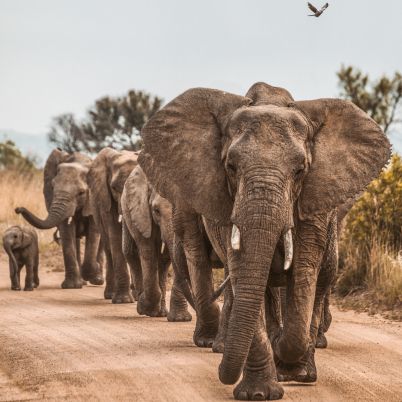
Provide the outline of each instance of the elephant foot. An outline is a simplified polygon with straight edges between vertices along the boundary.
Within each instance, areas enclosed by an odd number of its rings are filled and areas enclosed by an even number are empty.
[[[188,322],[192,320],[192,315],[186,310],[179,310],[171,309],[169,313],[167,315],[167,320],[170,322]]]
[[[169,313],[164,302],[163,302],[160,309],[159,314],[158,316],[161,317],[167,317],[168,313]]]
[[[89,264],[84,263],[81,268],[80,272],[83,279],[87,281],[93,285],[103,285],[104,283],[104,278],[101,270],[99,265],[98,263],[95,267]]]
[[[219,338],[215,339],[212,345],[212,351],[215,353],[221,353],[221,355],[224,351],[224,341],[221,339],[217,339]]]
[[[137,303],[137,310],[138,314],[142,315],[146,315],[152,317],[165,317],[167,314],[166,308],[162,308],[160,300],[156,303],[152,300],[151,301],[146,299],[144,295],[144,293],[142,293],[139,297],[139,299]]]
[[[217,325],[202,325],[202,326],[197,323],[195,331],[194,330],[193,340],[196,346],[206,348],[212,348],[212,346],[216,337],[217,332],[218,328],[218,323],[215,324]]]
[[[262,372],[249,371],[246,369],[243,374],[243,377],[239,384],[235,388],[233,393],[235,400],[278,400],[282,398],[284,393],[283,387],[275,380],[270,377],[267,369]]]
[[[21,289],[20,285],[12,285],[11,288],[11,290],[17,291],[21,291]]]
[[[61,288],[64,289],[78,289],[82,288],[83,284],[83,282],[81,278],[65,278],[61,285]]]
[[[134,300],[130,292],[128,291],[115,292],[112,298],[112,303],[115,304],[133,303],[135,301]]]
[[[34,281],[34,288],[38,288],[40,283],[39,284],[39,279],[38,279]]]
[[[139,293],[138,292],[134,286],[135,285],[131,284],[130,287],[131,292],[133,297],[135,301],[138,301],[139,297]]]
[[[198,316],[193,338],[195,345],[199,347],[206,347],[211,348],[218,333],[219,325],[220,310],[217,303],[212,303],[214,304],[210,304],[208,310],[203,313],[202,317]]]
[[[109,289],[105,288],[104,293],[104,299],[109,300],[111,300],[113,297],[113,291]]]
[[[314,360],[314,355],[309,357],[309,358],[307,363],[301,363],[292,365],[290,364],[285,364],[281,362],[277,365],[277,370],[278,380],[281,382],[285,382],[292,381],[304,383],[312,383],[317,381],[317,372]]]
[[[326,337],[324,333],[320,333],[317,335],[316,344],[316,348],[320,348],[323,349],[327,348],[328,344]]]

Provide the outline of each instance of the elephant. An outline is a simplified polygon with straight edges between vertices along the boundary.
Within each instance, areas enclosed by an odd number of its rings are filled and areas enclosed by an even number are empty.
[[[148,181],[141,168],[137,166],[131,173],[126,181],[121,199],[121,204],[123,227],[123,252],[130,267],[138,296],[137,313],[152,316],[167,316],[168,321],[189,321],[193,318],[187,309],[186,295],[191,302],[191,292],[185,276],[178,272],[173,257],[173,232],[171,219],[172,213],[171,204],[154,191],[149,185]],[[168,267],[172,261],[175,273],[171,296],[169,313],[166,307],[166,286]]]
[[[11,285],[11,290],[21,290],[20,283],[20,272],[25,265],[26,270],[26,274],[24,291],[31,291],[39,286],[39,278],[38,274],[39,262],[39,254],[38,237],[35,231],[30,228],[18,226],[12,226],[5,231],[3,237],[3,246],[9,258],[9,265]]]
[[[191,89],[178,96],[151,117],[141,130],[144,146],[138,160],[152,186],[173,205],[173,230],[183,246],[192,282],[199,326],[198,338],[213,339],[216,334],[219,317],[219,305],[210,302],[212,293],[211,272],[199,225],[199,216],[203,219],[207,233],[218,255],[228,267],[231,287],[234,294],[219,372],[220,382],[234,385],[243,376],[233,391],[235,399],[280,399],[284,392],[276,374],[283,368],[297,380],[307,365],[312,366],[314,347],[323,298],[331,282],[333,247],[336,242],[337,208],[354,198],[377,176],[390,157],[390,144],[379,125],[350,101],[338,99],[295,101],[288,90],[263,83],[255,83],[244,97],[215,89],[197,88]],[[271,273],[287,284],[287,302],[283,328],[276,328],[268,308],[264,308]],[[267,333],[276,333],[268,342]]]
[[[100,235],[96,228],[91,212],[88,199],[88,191],[87,176],[92,160],[87,156],[78,152],[68,153],[56,148],[49,156],[44,167],[44,186],[43,191],[48,215],[43,221],[25,208],[21,207],[16,208],[15,212],[22,215],[30,224],[39,229],[48,229],[56,227],[60,233],[65,269],[65,278],[61,285],[63,289],[81,288],[87,279],[93,285],[102,285],[104,281],[102,270],[103,255],[100,245]],[[81,237],[85,237],[85,247],[84,260],[81,265],[80,242]]]
[[[101,240],[105,250],[106,258],[106,285],[104,293],[105,299],[112,299],[112,303],[132,303],[134,299],[130,289],[130,276],[122,249],[122,225],[120,220],[121,212],[120,199],[126,179],[137,164],[137,153],[129,151],[118,151],[108,147],[101,150],[93,161],[88,173],[89,196],[92,214],[101,235]]]

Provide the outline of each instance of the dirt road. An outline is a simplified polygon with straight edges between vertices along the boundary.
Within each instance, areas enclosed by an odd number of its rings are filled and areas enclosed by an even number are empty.
[[[141,317],[136,314],[134,305],[113,305],[102,298],[102,288],[88,286],[81,290],[61,290],[59,286],[63,273],[48,272],[42,267],[40,289],[33,292],[10,292],[6,261],[2,256],[0,263],[0,401],[33,400],[112,401],[226,401],[232,399],[232,387],[222,385],[217,378],[217,369],[221,356],[213,353],[209,350],[196,348],[191,342],[194,323],[168,323],[166,319]],[[314,385],[299,385],[291,383],[285,386],[285,401],[402,401],[402,325],[348,312],[335,311],[333,324],[329,334],[329,349],[316,352],[320,380]]]

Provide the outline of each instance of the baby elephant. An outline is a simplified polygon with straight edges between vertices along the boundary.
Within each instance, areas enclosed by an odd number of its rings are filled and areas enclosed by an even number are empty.
[[[36,233],[33,229],[19,226],[12,226],[6,230],[3,236],[3,246],[9,257],[9,265],[11,284],[11,290],[21,290],[20,283],[20,272],[24,265],[26,268],[26,274],[24,291],[30,291],[39,286],[38,268],[39,262],[39,257],[38,238]]]

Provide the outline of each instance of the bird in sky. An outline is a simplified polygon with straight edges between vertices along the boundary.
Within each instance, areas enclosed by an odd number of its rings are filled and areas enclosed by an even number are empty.
[[[321,15],[324,11],[329,5],[327,2],[319,11],[314,5],[313,5],[309,2],[308,1],[308,5],[309,9],[315,14],[309,14],[309,16],[313,16],[317,17],[317,18],[321,16]]]

